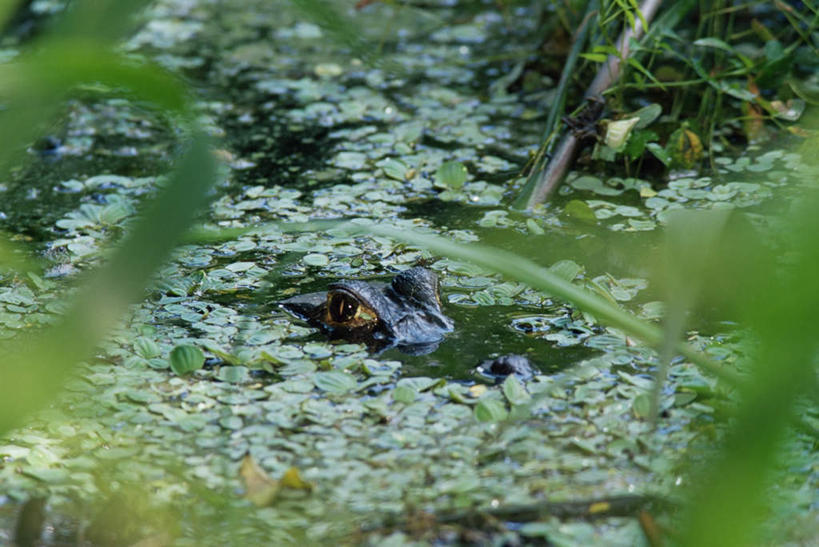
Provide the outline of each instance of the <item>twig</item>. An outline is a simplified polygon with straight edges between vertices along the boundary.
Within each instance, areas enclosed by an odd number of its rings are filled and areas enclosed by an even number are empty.
[[[554,146],[559,117],[564,111],[565,104],[575,67],[580,54],[585,46],[589,28],[595,20],[594,16],[598,9],[600,3],[596,0],[590,0],[587,5],[586,11],[574,39],[571,49],[564,65],[553,102],[546,121],[542,140],[542,144],[533,161],[532,173],[538,173],[542,171]],[[526,208],[529,199],[532,194],[536,180],[535,176],[530,176],[526,184],[521,190],[513,206],[520,209]]]
[[[524,209],[530,209],[546,200],[562,181],[575,154],[579,139],[571,133],[567,133],[560,142],[552,159],[542,171],[533,174],[534,187]],[[597,96],[607,89],[619,78],[622,71],[622,62],[628,58],[631,40],[639,38],[645,31],[641,19],[637,19],[634,26],[624,30],[617,42],[618,55],[610,55],[584,94],[584,99]],[[652,20],[662,0],[645,0],[639,9],[646,23]]]
[[[529,522],[554,517],[561,519],[578,519],[591,520],[614,517],[638,517],[640,512],[648,510],[666,511],[674,506],[669,500],[653,496],[623,495],[598,499],[570,501],[550,501],[520,505],[502,505],[497,507],[473,508],[456,511],[444,511],[430,515],[424,520],[428,523],[433,522],[439,524],[455,524],[478,528],[484,527],[498,521]],[[361,528],[365,533],[385,528],[405,528],[414,520],[418,520],[418,515],[393,514],[388,516],[383,523],[375,525],[366,525]]]

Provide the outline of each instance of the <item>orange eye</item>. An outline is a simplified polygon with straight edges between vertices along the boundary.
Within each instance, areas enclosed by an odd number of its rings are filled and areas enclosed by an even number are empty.
[[[328,304],[328,310],[330,318],[333,322],[340,323],[345,323],[350,321],[356,317],[360,305],[358,301],[347,293],[336,292],[330,296]]]

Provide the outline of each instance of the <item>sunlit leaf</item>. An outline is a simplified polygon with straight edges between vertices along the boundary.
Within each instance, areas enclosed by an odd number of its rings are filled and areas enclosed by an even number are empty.
[[[606,125],[606,129],[604,137],[604,143],[615,151],[620,152],[624,149],[628,140],[632,130],[640,120],[638,116],[615,121],[611,121]]]

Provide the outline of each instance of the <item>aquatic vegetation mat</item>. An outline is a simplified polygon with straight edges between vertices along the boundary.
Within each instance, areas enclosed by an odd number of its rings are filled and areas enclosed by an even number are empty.
[[[645,533],[635,518],[597,506],[594,518],[520,512],[477,527],[453,517],[461,512],[640,496],[673,502],[684,495],[691,481],[679,454],[700,460],[720,435],[717,421],[733,403],[731,390],[683,359],[674,359],[661,397],[659,429],[650,426],[652,372],[659,362],[655,351],[556,298],[468,263],[383,237],[332,229],[290,233],[270,224],[358,218],[443,237],[454,243],[501,243],[531,256],[557,275],[647,320],[658,321],[665,312],[642,264],[627,255],[583,258],[583,252],[569,252],[577,240],[598,250],[621,237],[649,237],[675,208],[752,208],[812,182],[800,155],[780,149],[755,150],[739,158],[717,157],[712,175],[680,176],[666,183],[574,172],[552,206],[524,215],[505,208],[541,135],[536,113],[549,105],[549,85],[538,94],[510,93],[502,84],[477,88],[475,81],[500,80],[504,66],[491,57],[516,51],[513,39],[533,29],[525,17],[511,28],[494,6],[480,6],[464,18],[446,1],[425,9],[381,4],[356,15],[357,22],[389,21],[390,31],[349,42],[282,2],[206,2],[165,0],[151,7],[146,24],[123,48],[185,75],[196,90],[199,119],[218,143],[223,170],[203,223],[205,233],[240,229],[242,234],[216,241],[190,239],[158,272],[150,289],[49,407],[0,441],[0,541],[8,542],[25,501],[42,499],[48,545],[85,538],[99,544],[156,538],[177,545],[300,542],[526,542],[640,544]],[[110,245],[126,234],[145,203],[161,188],[184,133],[174,120],[146,112],[126,100],[73,98],[47,152],[31,150],[26,165],[0,186],[3,229],[36,239],[47,265],[42,275],[0,273],[0,338],[23,336],[58,319],[77,278],[109,257]],[[329,340],[276,305],[287,297],[321,290],[340,279],[384,280],[421,263],[440,275],[443,305],[457,329],[429,355],[373,354],[363,345]],[[794,433],[791,450],[805,461],[782,472],[777,492],[797,512],[816,504],[817,476],[810,439]],[[728,367],[738,362],[747,340],[727,322],[687,333],[688,343]],[[474,370],[482,360],[510,353],[527,354],[537,369],[533,378],[492,381]],[[0,60],[16,53],[0,49]]]

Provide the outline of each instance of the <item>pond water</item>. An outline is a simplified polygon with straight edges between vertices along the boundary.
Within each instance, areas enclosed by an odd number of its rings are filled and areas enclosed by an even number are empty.
[[[503,79],[527,53],[536,19],[526,7],[499,11],[494,3],[429,2],[423,7],[377,4],[355,12],[344,1],[329,4],[360,32],[347,33],[337,24],[319,24],[286,2],[162,0],[148,11],[146,25],[123,47],[178,72],[196,90],[201,120],[218,139],[226,169],[203,223],[224,228],[259,228],[227,242],[184,245],[157,276],[155,284],[49,409],[0,442],[0,543],[9,541],[20,504],[37,492],[48,496],[46,544],[57,544],[91,522],[105,521],[112,498],[183,545],[346,540],[368,525],[377,529],[367,540],[377,544],[394,532],[379,525],[421,509],[433,512],[636,493],[680,495],[679,451],[709,448],[715,408],[724,402],[715,382],[688,363],[676,359],[662,400],[663,422],[655,433],[645,418],[645,396],[657,358],[654,351],[552,297],[476,267],[382,238],[323,231],[284,233],[267,223],[368,217],[403,229],[426,230],[460,243],[478,242],[519,253],[650,321],[662,317],[659,289],[647,281],[656,261],[660,229],[673,208],[751,207],[773,197],[802,163],[795,153],[750,148],[742,158],[716,157],[716,172],[657,181],[574,172],[551,205],[527,215],[507,208],[523,181],[518,176],[538,144],[555,83],[543,76],[526,91]],[[84,95],[69,102],[52,136],[2,183],[1,226],[43,253],[48,275],[34,286],[4,274],[0,291],[0,335],[49,324],[62,308],[59,300],[82,272],[99,264],[168,170],[183,140],[172,120],[122,99]],[[411,356],[393,349],[371,356],[362,345],[329,342],[275,305],[281,298],[322,289],[337,279],[385,280],[421,262],[440,275],[445,310],[457,327],[432,354]],[[562,540],[576,544],[634,544],[644,540],[635,519],[612,517],[597,521],[549,519],[479,535],[485,542]],[[294,467],[316,490],[260,508],[248,502],[238,468],[247,453],[274,479]],[[530,381],[488,385],[473,370],[484,359],[507,353],[527,354],[542,372]],[[168,355],[180,343],[202,347],[209,365],[189,377],[178,377],[169,369]],[[735,341],[705,330],[688,334],[690,343],[728,362],[736,360]],[[443,164],[456,161],[468,169],[463,186],[447,185],[436,175]],[[146,524],[122,531],[129,544],[159,532]],[[454,544],[463,538],[443,531],[430,540]],[[97,544],[113,538],[103,525]]]

